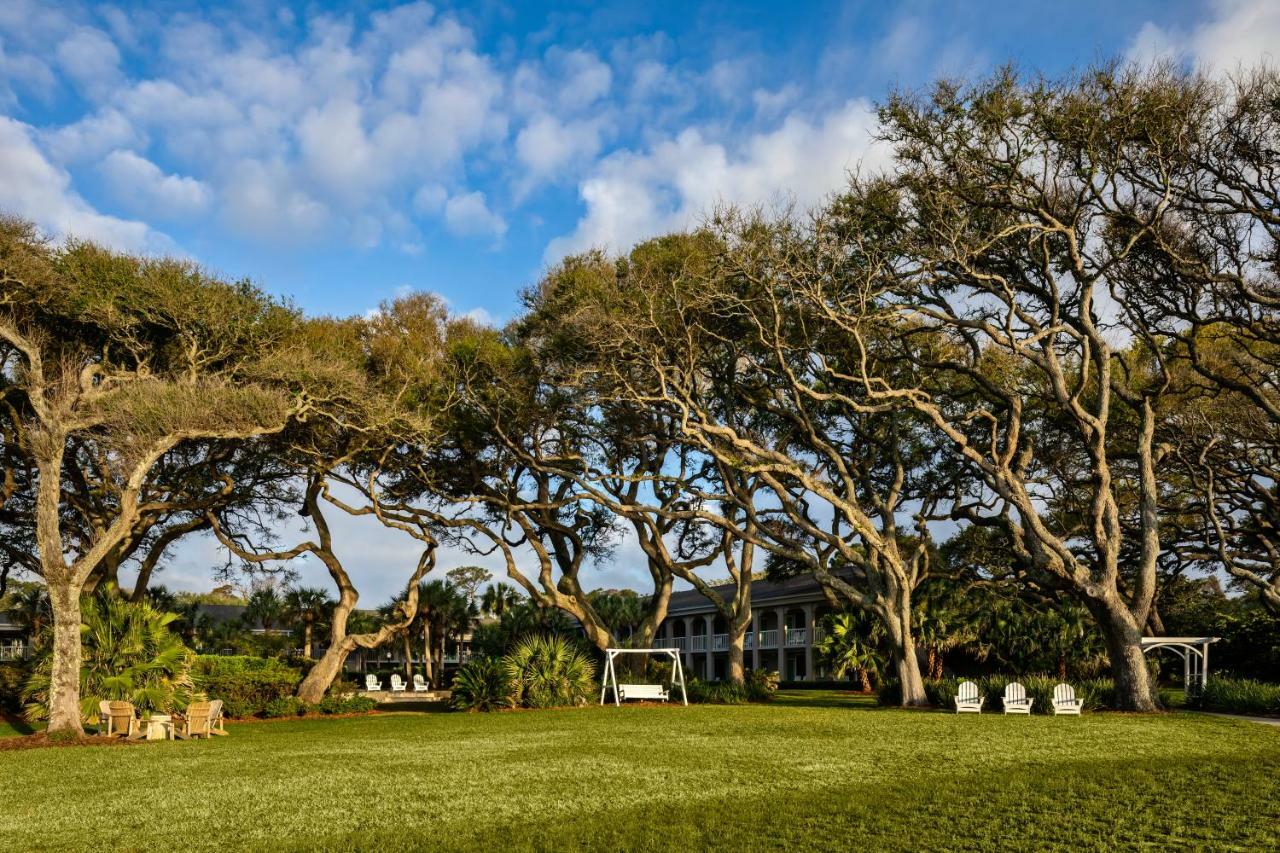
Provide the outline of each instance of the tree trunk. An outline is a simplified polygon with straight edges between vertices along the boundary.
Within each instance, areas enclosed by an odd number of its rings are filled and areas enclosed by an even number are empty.
[[[742,686],[745,682],[744,649],[746,629],[742,627],[731,624],[728,640],[728,680],[735,684]],[[751,624],[748,619],[747,625]]]
[[[857,672],[860,682],[862,692],[867,693],[872,692],[872,687],[869,675],[869,670],[865,667],[858,667]]]
[[[413,669],[412,658],[412,648],[410,634],[407,628],[402,635],[402,641],[404,656],[405,656],[404,665],[405,676],[408,681],[412,682]]]
[[[80,709],[81,626],[80,589],[72,583],[47,581],[48,591],[53,617],[52,668],[48,700],[49,716],[48,733],[69,732],[79,736],[83,736]]]
[[[315,704],[322,700],[335,679],[341,674],[347,658],[357,645],[344,637],[343,641],[331,642],[322,657],[311,668],[298,688],[297,695],[304,703]]]
[[[1089,599],[1088,603],[1102,631],[1108,650],[1115,687],[1116,710],[1148,712],[1158,710],[1159,706],[1154,694],[1146,659],[1141,648],[1142,631],[1121,601]]]
[[[901,686],[902,694],[901,703],[903,707],[926,706],[927,701],[915,645],[911,630],[911,611],[910,590],[903,586],[894,588],[895,595],[885,604],[889,608],[885,619],[895,672]]]
[[[304,657],[310,659],[312,656],[312,640],[313,628],[311,618],[304,619]]]
[[[1068,677],[1068,669],[1067,656],[1064,654],[1060,654],[1058,658],[1057,673],[1059,679],[1064,680]]]

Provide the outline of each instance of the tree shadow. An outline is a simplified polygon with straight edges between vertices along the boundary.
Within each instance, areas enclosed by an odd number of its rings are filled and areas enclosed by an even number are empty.
[[[3,736],[3,729],[12,729],[17,735],[28,735],[36,732],[36,728],[20,716],[4,714],[0,714],[0,736]]]

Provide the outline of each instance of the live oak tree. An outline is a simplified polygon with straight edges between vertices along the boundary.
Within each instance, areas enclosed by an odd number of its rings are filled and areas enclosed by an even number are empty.
[[[186,442],[244,440],[282,430],[290,420],[305,417],[312,407],[305,381],[308,367],[323,371],[292,345],[299,317],[246,284],[230,284],[211,278],[187,262],[129,257],[74,240],[57,246],[46,241],[27,223],[8,219],[0,223],[0,356],[6,424],[6,453],[17,455],[34,481],[30,520],[40,561],[32,567],[49,588],[54,624],[49,710],[51,732],[82,732],[79,711],[80,597],[90,579],[153,512],[144,490],[158,463]],[[99,498],[91,524],[68,524],[78,490],[70,456],[93,458]]]
[[[964,463],[974,485],[958,514],[998,518],[1019,558],[1054,578],[1089,610],[1105,638],[1120,707],[1148,711],[1157,705],[1140,644],[1155,593],[1160,545],[1159,467],[1166,450],[1156,443],[1159,402],[1169,389],[1169,364],[1142,313],[1133,259],[1172,215],[1171,143],[1196,130],[1182,104],[1191,93],[1160,75],[1103,68],[1060,83],[1022,83],[1012,71],[967,89],[941,84],[926,98],[895,96],[881,112],[884,139],[894,148],[893,174],[884,181],[859,179],[834,213],[850,220],[838,275],[814,288],[812,301],[834,327],[859,340],[917,341],[901,358],[921,371],[911,383],[866,371],[855,374],[875,399],[903,404],[926,418]],[[1059,511],[1054,498],[1062,488],[1087,497],[1083,513]],[[1134,345],[1148,353],[1136,369],[1126,357]],[[870,225],[877,235],[873,245],[859,237]]]

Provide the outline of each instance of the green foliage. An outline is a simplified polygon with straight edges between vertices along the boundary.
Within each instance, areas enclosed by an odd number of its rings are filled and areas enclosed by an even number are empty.
[[[1,662],[0,667],[0,714],[18,713],[22,706],[22,694],[24,685],[28,676],[25,665],[19,662]]]
[[[357,695],[336,695],[330,694],[323,699],[313,707],[322,714],[330,715],[367,713],[377,707],[378,701],[370,697]]]
[[[82,718],[96,720],[100,701],[121,700],[130,702],[139,710],[165,712],[185,707],[192,689],[191,668],[192,654],[170,627],[178,616],[157,610],[145,601],[136,603],[121,598],[108,589],[98,595],[82,599],[80,705]],[[36,660],[24,691],[25,715],[31,722],[46,718],[52,658],[51,642],[40,643],[42,652]]]
[[[261,716],[268,718],[279,718],[304,715],[307,709],[307,705],[295,696],[282,696],[271,700],[262,708]]]
[[[926,697],[931,706],[953,711],[955,697],[962,681],[974,681],[984,697],[984,712],[1000,713],[1003,709],[1004,688],[1012,681],[1018,681],[1025,687],[1027,696],[1033,700],[1032,714],[1051,715],[1053,691],[1061,679],[1045,676],[1018,676],[994,675],[989,677],[929,679],[924,680]],[[1084,711],[1091,711],[1114,706],[1114,685],[1109,678],[1069,680]],[[878,703],[885,706],[899,706],[901,699],[900,685],[895,679],[886,683],[877,694]]]
[[[452,684],[451,704],[455,709],[470,711],[487,711],[510,707],[514,704],[513,687],[504,661],[496,658],[480,657],[471,660],[459,667]]]
[[[518,598],[514,601],[499,605],[503,609],[497,622],[483,622],[474,629],[472,640],[472,650],[478,655],[501,657],[512,651],[523,637],[533,634],[551,634],[569,636],[576,635],[576,624],[558,609],[542,607],[527,599]]]
[[[884,658],[878,648],[883,639],[884,631],[880,622],[863,611],[832,614],[824,618],[824,636],[815,646],[816,651],[832,667],[832,671],[837,679],[857,677],[862,690],[871,690],[873,676],[877,681],[884,666]]]
[[[1255,715],[1280,715],[1280,684],[1268,683],[1252,679],[1222,678],[1211,676],[1200,695],[1189,702],[1191,707],[1222,712]]]
[[[747,699],[753,702],[764,702],[772,700],[778,691],[780,680],[780,674],[776,671],[757,669],[748,669],[745,673],[745,687]]]
[[[748,694],[746,688],[731,681],[707,682],[695,677],[687,680],[688,701],[692,704],[738,705],[748,703]]]
[[[596,681],[596,663],[575,643],[562,635],[531,635],[520,641],[511,652],[503,658],[505,672],[512,685],[514,702],[522,707],[540,708],[586,704],[599,687]]]
[[[223,700],[226,715],[233,718],[244,718],[264,713],[270,702],[294,694],[302,676],[300,671],[275,659],[240,656],[197,656],[191,673],[196,689],[211,698]]]

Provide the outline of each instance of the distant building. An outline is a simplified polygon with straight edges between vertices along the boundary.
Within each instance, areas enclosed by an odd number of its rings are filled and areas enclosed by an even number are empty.
[[[832,608],[818,582],[808,574],[778,582],[754,580],[751,588],[752,624],[745,638],[744,667],[778,671],[784,681],[809,681],[829,677],[827,668],[815,651],[815,644],[822,639],[818,623]],[[656,643],[659,647],[680,649],[686,674],[709,680],[720,680],[728,675],[728,637],[726,620],[720,616],[706,596],[696,590],[673,592],[669,604],[667,617],[659,627]],[[728,600],[732,600],[734,585],[715,587]]]
[[[26,631],[9,612],[0,611],[0,662],[22,660],[30,654],[31,640]]]

